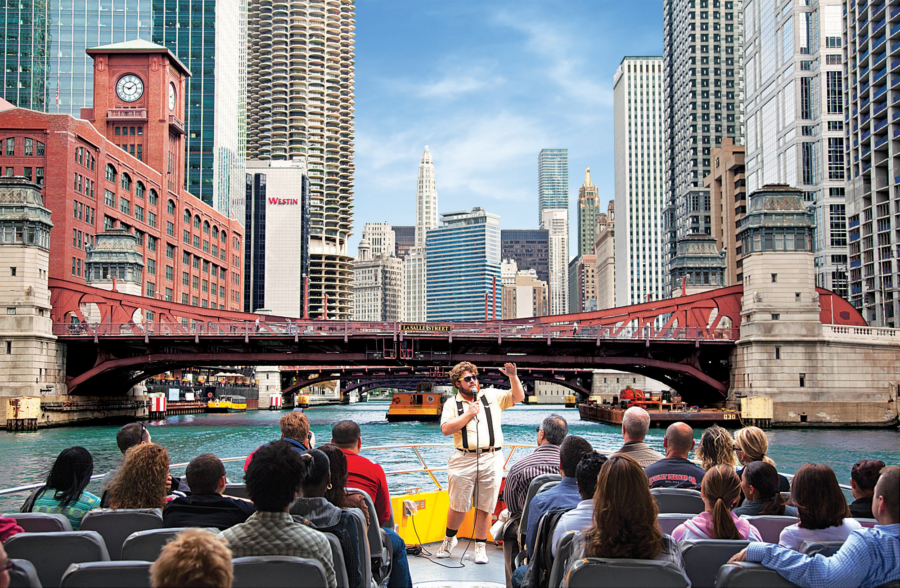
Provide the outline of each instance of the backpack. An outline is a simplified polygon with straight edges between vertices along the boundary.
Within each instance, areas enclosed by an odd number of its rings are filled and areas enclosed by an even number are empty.
[[[549,579],[553,561],[552,550],[552,539],[555,528],[562,515],[571,510],[563,508],[552,508],[541,517],[538,527],[533,556],[520,588],[549,588]]]

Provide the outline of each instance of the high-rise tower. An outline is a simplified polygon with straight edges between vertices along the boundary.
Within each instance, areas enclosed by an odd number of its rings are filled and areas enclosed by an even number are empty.
[[[426,237],[428,232],[438,227],[437,212],[438,207],[434,165],[428,146],[426,146],[419,164],[417,189],[416,208],[415,244],[403,262],[403,321],[420,322],[427,320],[427,301],[426,297],[427,275]]]
[[[274,4],[261,0],[250,0],[248,25],[249,35],[248,87],[252,88],[247,100],[248,129],[247,156],[252,159],[279,160],[306,158],[310,185],[310,316],[321,316],[327,303],[327,317],[339,320],[350,320],[352,312],[351,303],[352,258],[346,253],[352,229],[353,181],[354,41],[355,17],[353,0],[288,0]]]
[[[568,210],[569,203],[568,196],[568,154],[567,149],[542,149],[539,154],[538,165],[539,179],[539,203],[538,220],[539,224],[543,222],[543,211],[550,209],[563,209]],[[568,220],[568,213],[565,218]]]
[[[437,203],[437,196],[434,167],[428,146],[425,147],[418,170],[418,179],[416,209],[416,247],[424,247],[426,232],[438,226]]]
[[[597,217],[599,213],[599,190],[591,181],[590,168],[586,168],[585,181],[579,190],[578,211],[578,255],[593,255],[593,246],[596,238],[597,224]]]

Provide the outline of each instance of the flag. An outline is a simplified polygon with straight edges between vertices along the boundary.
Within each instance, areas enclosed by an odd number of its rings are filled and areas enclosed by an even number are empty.
[[[59,86],[59,81],[57,81],[56,96],[56,105],[58,106],[60,105]]]

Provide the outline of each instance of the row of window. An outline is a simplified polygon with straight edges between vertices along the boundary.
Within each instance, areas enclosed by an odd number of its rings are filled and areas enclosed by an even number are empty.
[[[45,155],[45,143],[30,138],[21,138],[22,150],[19,155],[28,157],[33,156],[41,157]],[[16,156],[16,144],[20,142],[14,137],[5,138],[5,148],[4,152],[6,156]]]
[[[88,224],[94,226],[95,209],[80,202],[74,200],[73,209],[73,218],[77,220],[82,220]]]
[[[44,183],[44,177],[45,167],[39,167],[33,168],[31,167],[23,167],[23,172],[21,176],[26,178],[28,181],[32,181],[42,186]],[[6,166],[4,172],[4,176],[11,177],[15,176],[15,168],[11,166]]]
[[[95,170],[96,161],[89,150],[87,150],[83,147],[78,147],[75,151],[75,162],[92,171]]]
[[[73,186],[74,190],[92,198],[95,198],[95,183],[89,179],[77,173],[74,173]]]

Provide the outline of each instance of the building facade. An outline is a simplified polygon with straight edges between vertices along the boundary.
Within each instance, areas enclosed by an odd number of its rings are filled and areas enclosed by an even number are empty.
[[[568,313],[578,313],[596,309],[596,258],[594,254],[580,255],[570,261],[568,271]]]
[[[734,145],[732,138],[726,138],[721,145],[712,150],[713,167],[710,173],[704,180],[704,185],[710,191],[711,201],[711,236],[715,238],[717,250],[726,252],[726,263],[723,286],[740,285],[743,279],[741,253],[741,244],[737,237],[737,229],[739,221],[746,212],[745,153],[744,147]],[[680,284],[674,284],[677,289]]]
[[[358,249],[358,257],[354,264],[353,301],[353,320],[358,321],[396,322],[401,320],[403,306],[402,301],[403,290],[402,286],[403,262],[392,255],[381,255],[373,257],[367,237],[363,236]]]
[[[799,188],[816,213],[815,262],[818,285],[832,290],[844,297],[848,296],[847,221],[845,194],[845,148],[841,0],[829,0],[776,7],[772,0],[744,0],[745,42],[744,47],[746,94],[746,178],[748,191],[753,192],[768,184],[781,184]]]
[[[534,270],[526,270],[515,273],[510,283],[504,283],[502,287],[502,320],[547,316],[549,311],[548,290],[546,282],[538,280]]]
[[[665,197],[664,186],[664,108],[663,59],[659,57],[624,57],[614,77],[614,131],[615,209],[617,216],[617,225],[615,251],[618,276],[616,283],[616,300],[619,305],[629,305],[665,297],[664,291],[665,274],[663,241]]]
[[[896,72],[888,78],[886,65],[900,59],[900,41],[894,31],[900,23],[900,15],[893,2],[877,4],[859,4],[843,2],[845,52],[844,57],[844,103],[847,109],[844,115],[847,137],[846,149],[847,211],[849,223],[849,300],[872,326],[900,327],[900,197],[900,105],[900,87],[896,83]]]
[[[732,137],[737,145],[743,145],[743,0],[663,0],[663,64],[664,108],[665,192],[666,202],[663,245],[667,271],[665,275],[666,286],[662,291],[668,291],[672,281],[671,266],[677,253],[677,241],[692,233],[709,233],[711,229],[710,197],[702,182],[711,169],[711,150],[726,137]]]
[[[538,185],[539,199],[538,222],[543,224],[543,211],[551,209],[564,209],[568,211],[569,204],[568,191],[568,149],[541,149],[538,158]],[[568,223],[568,215],[565,219]]]
[[[428,320],[428,303],[426,291],[427,279],[427,260],[426,243],[427,233],[437,227],[437,209],[438,205],[434,164],[427,145],[420,160],[418,171],[416,206],[416,225],[414,231],[414,247],[408,250],[404,258],[403,280],[404,294],[403,321],[422,322]]]
[[[519,270],[535,269],[539,280],[549,282],[549,238],[547,229],[537,230],[501,230],[501,254],[503,259],[511,259],[515,261]]]
[[[610,201],[608,206],[607,213],[601,213],[598,217],[598,223],[597,238],[594,245],[596,267],[595,272],[597,304],[597,311],[616,307],[616,278],[615,255],[615,208],[614,201]]]
[[[383,222],[379,223],[366,223],[363,229],[362,238],[368,241],[370,251],[371,258],[376,258],[384,256],[395,256],[396,247],[395,242],[395,234],[393,229],[388,222]]]
[[[669,293],[670,297],[695,294],[722,287],[724,283],[724,277],[726,269],[726,260],[725,253],[717,248],[716,238],[702,233],[695,233],[688,236],[678,241],[678,254],[673,265],[673,288]]]
[[[50,49],[49,24],[53,18],[50,0],[22,0],[18,2],[6,3],[2,11],[4,17],[0,26],[4,50],[0,56],[0,63],[3,67],[0,71],[0,96],[12,104],[20,107],[43,111],[46,106],[49,93],[47,73],[49,65]]]
[[[353,183],[354,39],[355,14],[353,0],[291,0],[285,4],[274,5],[260,0],[250,0],[248,21],[248,65],[247,86],[254,89],[247,98],[247,158],[263,160],[286,160],[306,157],[310,185],[310,315],[322,316],[327,296],[328,317],[348,321],[352,313],[351,301],[352,259],[347,252],[352,226]],[[287,30],[287,19],[291,19],[290,37]]]
[[[590,168],[586,168],[584,184],[579,188],[578,209],[578,255],[588,255],[593,253],[593,246],[596,239],[597,217],[600,211],[599,194],[598,188],[591,181]]]
[[[438,226],[438,214],[437,210],[438,198],[436,187],[435,170],[431,155],[427,145],[419,162],[416,203],[416,247],[424,247],[427,232]]]
[[[415,246],[415,226],[393,226],[395,247],[395,256],[401,259],[405,259],[408,254]]]
[[[427,268],[427,320],[432,321],[450,321],[483,320],[485,313],[485,296],[492,296],[494,281],[500,282],[500,240],[499,217],[478,207],[469,212],[464,211],[441,214],[441,227],[428,231],[426,240]]]
[[[548,209],[543,211],[542,228],[548,232],[548,265],[550,308],[551,315],[568,313],[568,259],[569,245],[568,222],[568,209]]]

